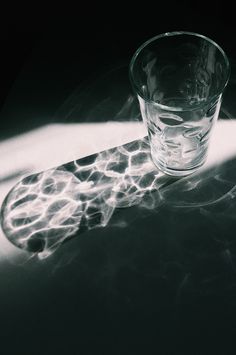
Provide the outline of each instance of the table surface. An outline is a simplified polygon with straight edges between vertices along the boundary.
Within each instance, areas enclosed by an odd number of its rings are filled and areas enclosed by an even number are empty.
[[[0,236],[0,334],[3,353],[26,354],[93,354],[108,350],[110,354],[150,353],[154,349],[161,354],[211,354],[214,348],[221,354],[228,354],[234,345],[236,318],[236,147],[235,139],[236,131],[234,91],[236,86],[233,72],[225,95],[219,120],[213,131],[207,162],[199,171],[188,177],[177,180],[162,179],[159,188],[150,193],[147,200],[135,201],[131,207],[116,205],[104,226],[98,223],[90,229],[85,229],[66,242],[61,244],[51,256],[40,258],[37,253],[30,253],[14,246],[1,231]],[[146,134],[139,112],[138,105],[129,85],[127,63],[123,61],[100,67],[100,72],[81,82],[71,74],[76,71],[75,60],[62,60],[54,67],[55,59],[61,52],[70,49],[68,43],[54,42],[41,42],[34,49],[16,80],[1,111],[1,117],[5,123],[5,130],[0,143],[1,168],[0,177],[0,204],[9,190],[21,179],[33,173],[43,171],[77,159],[137,140],[142,141]]]

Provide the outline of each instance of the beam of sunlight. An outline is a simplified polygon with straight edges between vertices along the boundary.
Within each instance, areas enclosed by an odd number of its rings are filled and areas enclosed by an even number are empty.
[[[206,171],[236,156],[236,147],[234,141],[234,137],[236,133],[236,122],[232,120],[217,122],[213,132],[207,161],[204,166],[191,176],[180,180],[165,188],[160,201],[155,197],[145,203],[145,196],[156,190],[162,191],[162,186],[171,179],[157,170],[150,157],[149,150],[149,145],[145,136],[146,132],[142,124],[138,122],[64,125],[56,125],[45,127],[38,131],[0,143],[1,157],[8,151],[8,156],[3,161],[2,176],[13,173],[14,169],[27,171],[16,185],[16,178],[9,182],[5,180],[1,185],[1,200],[11,190],[5,199],[2,210],[1,222],[4,233],[10,242],[22,249],[35,253],[41,258],[45,258],[54,252],[65,240],[77,234],[80,230],[106,226],[116,209],[138,204],[151,209],[166,200],[178,207],[186,206],[186,201],[171,196],[178,196],[172,186],[177,186],[176,191],[196,191],[203,179],[202,174]],[[203,206],[201,200],[199,204],[193,206]],[[205,203],[213,203],[214,199]],[[2,236],[2,241],[7,239]]]

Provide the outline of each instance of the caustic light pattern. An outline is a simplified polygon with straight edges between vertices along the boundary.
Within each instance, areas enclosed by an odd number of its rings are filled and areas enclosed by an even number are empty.
[[[161,173],[157,171],[150,157],[147,139],[140,140],[62,165],[56,168],[26,177],[22,180],[9,192],[3,204],[1,214],[2,228],[6,236],[12,243],[21,248],[38,254],[40,258],[44,258],[51,254],[64,241],[84,229],[106,226],[116,208],[128,207],[144,201],[144,195],[157,188]]]

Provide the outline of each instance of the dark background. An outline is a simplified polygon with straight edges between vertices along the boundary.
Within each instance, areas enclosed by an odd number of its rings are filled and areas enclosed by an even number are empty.
[[[123,231],[112,227],[92,231],[78,240],[74,239],[51,258],[41,262],[34,259],[24,265],[18,266],[10,262],[1,264],[0,299],[0,354],[21,354],[125,354],[228,354],[235,353],[235,263],[234,220],[229,222],[227,215],[218,217],[212,212],[211,219],[202,215],[199,209],[173,209],[171,203],[159,211],[143,217],[143,212],[135,208],[121,214],[129,225]],[[208,9],[206,3],[181,2],[181,4],[136,4],[129,12],[126,4],[110,4],[110,8],[96,9],[92,3],[86,8],[80,7],[69,13],[62,7],[60,15],[56,11],[42,10],[35,6],[32,15],[28,13],[29,9],[17,9],[1,21],[0,43],[1,47],[0,86],[0,140],[51,122],[66,122],[65,115],[55,115],[74,90],[82,90],[103,73],[123,65],[127,65],[138,46],[151,37],[163,32],[178,30],[198,32],[211,38],[224,48],[229,57],[233,68],[236,57],[234,11],[226,2],[217,2]],[[233,187],[236,181],[234,165],[232,161],[221,172],[223,181],[230,180]],[[215,181],[218,171],[212,174],[199,192],[206,197]],[[174,198],[176,190],[170,191],[170,200]]]
[[[153,36],[167,31],[182,30],[197,32],[210,37],[223,47],[232,62],[235,55],[235,28],[233,6],[222,2],[218,2],[208,8],[207,4],[182,2],[179,4],[168,3],[145,6],[136,5],[132,8],[118,4],[105,8],[92,6],[82,7],[69,12],[63,8],[58,11],[34,9],[32,16],[29,8],[16,10],[5,19],[3,14],[0,35],[1,62],[0,69],[0,108],[1,130],[0,137],[3,138],[54,120],[53,116],[60,106],[76,88],[86,86],[87,81],[95,81],[99,74],[123,64],[128,64],[134,51],[146,40]],[[21,73],[20,83],[14,87]]]

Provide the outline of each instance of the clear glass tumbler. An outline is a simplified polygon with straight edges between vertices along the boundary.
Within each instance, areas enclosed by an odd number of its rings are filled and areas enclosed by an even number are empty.
[[[135,52],[130,63],[129,73],[131,83],[139,101],[141,114],[148,131],[152,159],[157,167],[166,174],[177,176],[182,176],[190,174],[203,165],[206,159],[210,134],[213,126],[218,117],[223,93],[228,81],[230,73],[230,67],[228,59],[221,47],[210,39],[200,34],[180,31],[181,32],[171,32],[159,35],[147,41]]]

